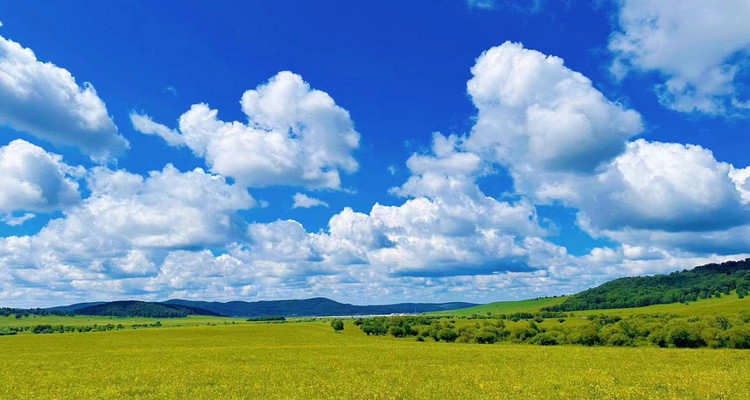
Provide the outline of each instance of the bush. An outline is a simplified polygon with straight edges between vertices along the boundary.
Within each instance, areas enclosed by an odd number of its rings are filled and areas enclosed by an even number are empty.
[[[451,342],[455,341],[458,337],[458,333],[453,330],[449,328],[444,328],[439,331],[438,335],[439,339],[447,342]]]
[[[673,326],[669,331],[668,336],[668,342],[676,347],[683,348],[694,348],[701,347],[706,345],[705,341],[701,338],[700,333],[696,328],[684,323]]]
[[[739,349],[750,349],[750,329],[746,325],[741,327],[735,327],[730,329],[727,333],[727,338],[728,346],[732,348]]]
[[[569,333],[567,337],[569,342],[573,344],[578,344],[587,346],[591,346],[595,345],[599,343],[599,338],[596,329],[592,326],[583,326],[576,329]]]
[[[340,319],[335,319],[333,320],[332,320],[330,325],[331,325],[335,332],[339,332],[343,330],[344,328],[344,324],[342,320]]]
[[[561,343],[561,338],[559,332],[549,331],[547,332],[539,333],[531,339],[531,343],[546,346],[553,345],[557,345]]]

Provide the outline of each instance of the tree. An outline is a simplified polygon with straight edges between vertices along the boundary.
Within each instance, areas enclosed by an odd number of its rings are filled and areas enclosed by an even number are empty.
[[[342,320],[340,319],[335,319],[331,321],[331,325],[335,332],[338,332],[343,330],[344,328],[344,324]]]

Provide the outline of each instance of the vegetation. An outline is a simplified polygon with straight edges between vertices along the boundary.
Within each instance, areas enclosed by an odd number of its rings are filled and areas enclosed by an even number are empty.
[[[360,319],[354,322],[367,335],[390,335],[396,337],[414,337],[418,341],[424,341],[490,344],[498,342],[527,343],[547,346],[565,344],[581,345],[684,347],[696,348],[700,347],[750,349],[750,298],[739,299],[734,293],[719,299],[704,300],[690,305],[677,304],[670,307],[681,306],[681,313],[652,312],[656,309],[668,310],[667,304],[634,309],[610,310],[598,313],[591,311],[576,313],[544,311],[466,317],[443,318],[434,315]],[[635,313],[626,311],[640,311]]]
[[[686,350],[652,347],[624,348],[620,347],[544,346],[513,344],[479,345],[398,339],[391,336],[368,337],[358,329],[346,329],[335,335],[327,321],[304,323],[266,324],[251,323],[228,325],[134,330],[128,329],[88,334],[41,335],[23,334],[0,338],[3,361],[0,365],[0,398],[8,400],[46,398],[146,398],[150,399],[203,398],[245,399],[332,398],[419,399],[423,398],[548,399],[744,399],[750,391],[750,351],[697,349]],[[476,322],[457,319],[455,328]],[[539,325],[559,322],[551,319]]]
[[[538,312],[541,308],[561,303],[567,297],[547,297],[541,298],[517,301],[504,301],[491,303],[483,305],[455,310],[430,313],[428,315],[434,315],[458,317],[478,318],[489,315],[490,316],[494,315],[515,313],[522,312]]]
[[[262,316],[260,317],[254,317],[246,319],[246,321],[251,322],[281,322],[286,321],[286,318],[282,316]]]
[[[66,311],[61,311],[38,308],[27,309],[9,308],[4,307],[0,309],[0,316],[6,317],[12,315],[19,319],[25,317],[34,315],[45,316],[50,315],[69,316],[74,314]]]
[[[333,329],[335,332],[339,332],[343,330],[344,328],[344,324],[342,320],[340,319],[333,319],[330,324]]]
[[[719,264],[710,264],[666,275],[659,275],[644,277],[634,277],[617,279],[569,297],[559,304],[550,305],[544,308],[551,311],[567,311],[624,308],[639,307],[657,304],[682,303],[694,302],[700,299],[717,298],[727,295],[734,291],[741,300],[750,290],[750,258],[743,261],[732,261]]]
[[[78,315],[93,315],[112,316],[125,318],[132,317],[165,318],[183,318],[189,315],[219,315],[213,312],[194,307],[168,304],[137,301],[117,301],[85,307],[74,311]]]

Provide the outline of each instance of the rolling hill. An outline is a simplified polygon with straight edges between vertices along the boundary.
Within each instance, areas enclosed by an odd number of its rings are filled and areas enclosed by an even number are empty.
[[[544,310],[553,311],[571,311],[641,307],[658,304],[683,303],[727,295],[735,291],[739,298],[743,298],[750,290],[750,258],[742,261],[731,261],[719,264],[709,264],[665,275],[620,278],[568,297],[563,302],[545,307]]]
[[[195,307],[169,304],[138,301],[117,301],[105,303],[96,304],[70,310],[74,313],[80,315],[112,316],[119,317],[140,317],[163,318],[174,318],[185,317],[189,315],[199,315],[220,316],[220,314]]]
[[[383,305],[368,305],[364,306],[341,303],[325,298],[312,298],[309,299],[247,302],[243,301],[221,302],[211,302],[174,299],[162,302],[123,301],[83,303],[48,308],[49,310],[67,312],[79,315],[90,315],[128,317],[153,317],[157,318],[184,317],[188,315],[201,315],[250,318],[254,317],[277,316],[291,317],[298,316],[331,316],[374,315],[408,313],[419,313],[435,311],[445,311],[477,306],[473,303],[452,302],[448,303],[407,303]]]
[[[311,299],[246,302],[242,301],[223,302],[206,302],[175,299],[166,301],[165,304],[194,307],[211,311],[225,316],[240,317],[282,316],[286,317],[301,316],[339,316],[362,315],[376,315],[400,313],[421,313],[435,311],[445,311],[476,306],[478,305],[473,303],[454,302],[444,303],[406,303],[383,305],[355,305],[337,302],[326,298],[311,298]]]

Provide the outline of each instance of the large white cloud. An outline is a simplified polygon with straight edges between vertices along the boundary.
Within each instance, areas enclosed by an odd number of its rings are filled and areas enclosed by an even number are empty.
[[[477,121],[466,144],[466,148],[485,155],[489,159],[532,174],[539,170],[582,172],[592,172],[596,166],[618,155],[624,148],[624,141],[643,131],[640,115],[606,99],[585,76],[564,66],[562,59],[524,48],[521,44],[507,42],[482,53],[472,69],[473,76],[467,85],[468,91],[478,111]]]
[[[298,75],[288,72],[280,72],[266,83],[244,93],[241,101],[242,109],[248,118],[248,123],[220,121],[217,112],[205,104],[196,104],[179,118],[179,132],[152,121],[148,116],[132,113],[131,119],[136,129],[144,133],[160,135],[171,145],[184,145],[191,149],[197,156],[204,157],[212,172],[233,178],[240,184],[250,187],[262,187],[276,185],[293,185],[314,188],[338,189],[341,185],[340,172],[352,173],[357,170],[358,164],[351,154],[359,145],[359,136],[347,111],[336,104],[327,93],[313,89]]]
[[[478,110],[477,122],[469,136],[460,145],[481,155],[486,162],[496,162],[506,166],[513,177],[516,191],[540,203],[560,203],[578,210],[578,224],[593,235],[625,240],[632,237],[620,232],[683,232],[687,238],[689,232],[723,230],[747,224],[750,217],[743,187],[746,173],[714,158],[710,151],[699,146],[629,139],[642,130],[642,123],[639,114],[609,101],[583,76],[564,67],[561,59],[525,49],[519,44],[505,43],[486,52],[478,58],[467,88]],[[694,242],[670,240],[665,246],[698,250],[698,235]],[[665,235],[643,235],[657,239]],[[714,243],[713,249],[719,249],[719,243]]]
[[[69,166],[63,162],[61,156],[47,152],[43,149],[25,141],[18,139],[0,148],[0,213],[10,214],[15,211],[48,212],[65,208],[77,204],[80,200],[78,185],[75,179],[82,173],[79,169]]]
[[[108,113],[105,104],[98,96],[93,86],[87,82],[80,87],[70,72],[51,63],[38,61],[32,50],[10,40],[0,37],[0,108],[0,123],[28,133],[58,145],[78,147],[86,154],[97,160],[104,160],[118,155],[128,148],[128,141],[118,134],[117,128]]]
[[[200,168],[183,173],[168,164],[162,171],[152,171],[147,178],[120,170],[114,171],[101,167],[95,168],[90,179],[91,197],[86,199],[83,206],[68,213],[65,219],[60,221],[63,234],[72,225],[82,223],[101,235],[123,239],[133,246],[152,248],[165,248],[199,246],[224,243],[234,235],[244,229],[242,220],[235,215],[236,211],[253,207],[256,203],[244,188],[227,184],[223,177],[207,174]],[[50,227],[57,225],[51,222]]]
[[[581,195],[573,204],[582,210],[589,225],[611,230],[620,228],[651,229],[670,231],[706,231],[746,224],[750,218],[750,209],[745,205],[735,183],[729,176],[731,166],[715,160],[711,152],[699,146],[670,143],[648,142],[641,139],[628,144],[627,150],[604,169],[594,179],[581,181],[577,190]]]
[[[630,71],[657,72],[667,80],[656,87],[660,102],[671,109],[684,112],[697,111],[707,113],[718,113],[744,102],[737,90],[737,78],[747,63],[748,52],[750,48],[750,31],[747,27],[747,21],[750,14],[750,0],[705,1],[699,0],[624,0],[619,2],[619,30],[610,35],[609,48],[616,58],[611,70],[620,78]]]

